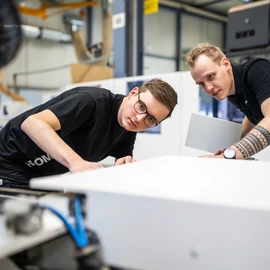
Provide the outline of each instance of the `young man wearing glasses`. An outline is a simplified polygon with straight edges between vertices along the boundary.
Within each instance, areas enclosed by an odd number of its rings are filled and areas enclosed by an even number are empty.
[[[159,79],[153,79],[141,86],[133,88],[127,96],[112,93],[107,89],[92,87],[77,87],[67,91],[45,103],[25,112],[9,121],[0,132],[0,186],[23,188],[28,188],[28,183],[31,178],[51,175],[62,174],[68,172],[72,173],[102,168],[102,165],[98,162],[109,156],[116,157],[115,165],[133,162],[133,150],[137,132],[156,126],[171,115],[177,102],[177,92],[167,83]]]

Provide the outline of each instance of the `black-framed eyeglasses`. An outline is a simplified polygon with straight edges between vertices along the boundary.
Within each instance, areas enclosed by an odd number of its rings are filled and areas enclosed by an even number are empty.
[[[159,124],[155,117],[151,116],[147,111],[146,105],[140,100],[140,90],[138,93],[138,100],[134,105],[134,110],[139,114],[146,114],[146,117],[144,119],[145,125],[150,128],[157,126]]]

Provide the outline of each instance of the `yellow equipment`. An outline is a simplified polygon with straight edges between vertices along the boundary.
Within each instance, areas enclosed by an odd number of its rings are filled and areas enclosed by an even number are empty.
[[[22,13],[27,15],[39,17],[43,19],[47,19],[49,17],[70,11],[71,10],[82,7],[87,7],[97,5],[100,3],[97,1],[85,1],[83,2],[77,2],[57,4],[55,5],[42,4],[36,9],[24,6],[22,4],[18,4],[17,9]],[[53,13],[49,14],[47,14],[47,9],[61,9],[59,12],[59,10]]]

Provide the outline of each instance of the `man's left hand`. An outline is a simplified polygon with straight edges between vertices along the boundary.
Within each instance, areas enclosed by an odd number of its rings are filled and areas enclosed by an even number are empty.
[[[223,152],[222,154],[216,155],[203,155],[199,157],[201,158],[224,158]]]
[[[126,157],[120,158],[116,160],[114,165],[120,165],[128,163],[136,162],[136,160],[134,160],[132,156],[124,156]]]

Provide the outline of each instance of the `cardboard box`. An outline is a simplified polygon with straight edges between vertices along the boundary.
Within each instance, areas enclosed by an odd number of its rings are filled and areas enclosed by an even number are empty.
[[[78,83],[82,82],[95,81],[108,79],[113,78],[113,68],[107,66],[82,64],[71,64],[71,69],[72,83]]]

